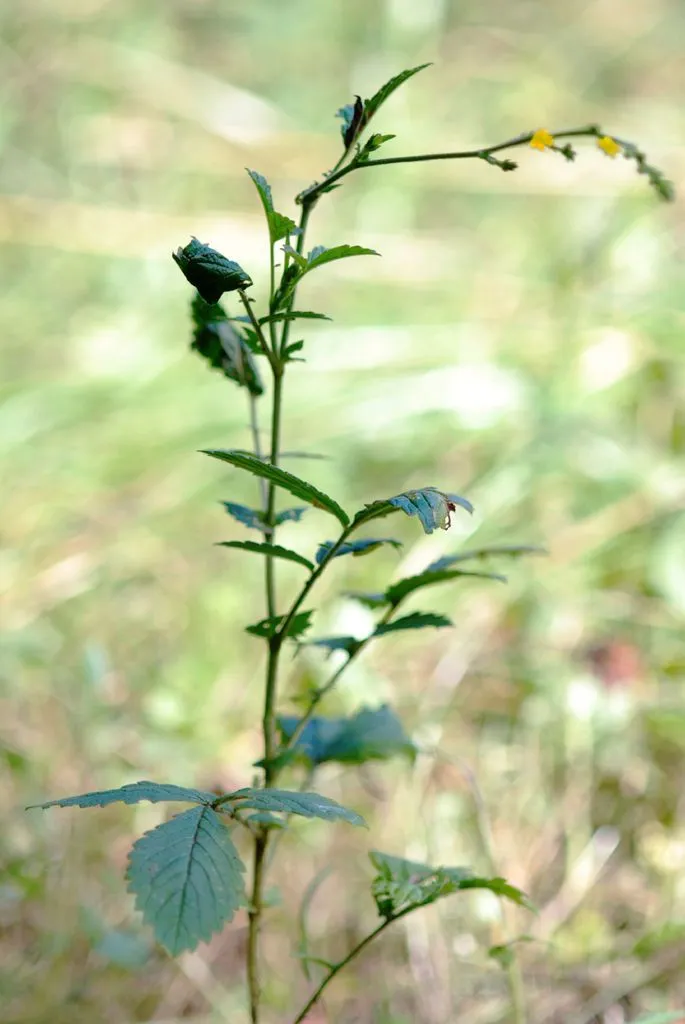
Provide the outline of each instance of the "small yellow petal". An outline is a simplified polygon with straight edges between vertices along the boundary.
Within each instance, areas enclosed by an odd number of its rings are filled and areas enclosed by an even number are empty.
[[[546,148],[554,145],[554,137],[547,129],[537,129],[534,133],[529,146],[538,150],[542,151]]]
[[[621,152],[621,147],[611,136],[605,136],[597,140],[598,147],[607,155],[613,158],[619,153]]]

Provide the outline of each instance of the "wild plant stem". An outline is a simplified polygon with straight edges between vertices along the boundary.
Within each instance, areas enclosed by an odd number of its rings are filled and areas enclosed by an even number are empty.
[[[348,965],[353,960],[373,941],[393,923],[415,910],[419,909],[421,905],[412,905],[385,919],[371,932],[367,935],[341,960],[332,966],[308,1001],[291,1024],[301,1024],[320,998],[323,992],[336,975]]]
[[[251,1024],[259,1024],[261,992],[260,955],[260,936],[263,913],[263,890],[270,833],[263,827],[256,836],[253,857],[252,887],[248,919],[247,976]],[[287,344],[289,320],[284,321],[280,351],[277,351],[275,330],[269,332],[273,346],[269,346],[245,294],[241,290],[240,297],[272,369],[273,386],[271,420],[270,461],[275,467],[279,464],[282,414],[284,365],[281,355]],[[272,786],[275,777],[274,760],[276,737],[276,708],[279,660],[283,637],[275,633],[269,640],[262,725],[264,758],[264,786]],[[277,613],[276,598],[275,560],[272,555],[266,554],[265,585],[267,616],[272,619]],[[265,513],[266,539],[272,543],[274,534],[276,487],[270,482],[267,493]],[[301,214],[298,250],[304,245],[304,235],[311,205],[305,204]],[[274,251],[270,248],[270,309],[275,287]],[[295,299],[294,290],[287,310],[291,310]]]
[[[492,146],[468,150],[371,159],[358,163],[354,161],[336,170],[301,193],[299,198],[303,205],[310,204],[318,198],[322,191],[348,174],[355,170],[383,166],[441,160],[483,159],[500,151],[529,144],[534,136],[534,131],[524,133]],[[580,128],[552,132],[555,139],[560,138],[599,137],[601,132],[597,125],[588,125]]]

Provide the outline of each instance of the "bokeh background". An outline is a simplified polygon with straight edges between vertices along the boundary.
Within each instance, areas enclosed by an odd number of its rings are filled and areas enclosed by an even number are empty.
[[[260,564],[212,542],[245,536],[217,502],[255,499],[250,480],[195,453],[201,447],[249,445],[244,396],[188,352],[190,291],[168,254],[195,234],[247,267],[263,297],[266,246],[258,199],[244,166],[267,175],[282,212],[293,213],[292,197],[338,159],[337,108],[408,66],[435,61],[391,99],[374,129],[398,134],[387,155],[490,144],[534,127],[563,128],[594,121],[642,145],[677,185],[684,175],[685,9],[679,0],[589,0],[580,4],[393,0],[255,1],[5,0],[0,7],[0,269],[2,540],[0,931],[2,1018],[9,1023],[243,1022],[244,913],[210,944],[173,962],[151,942],[121,878],[131,841],[165,814],[163,806],[24,813],[28,802],[147,778],[230,788],[250,783],[259,748],[262,647],[242,629],[263,615]],[[685,473],[683,205],[661,203],[631,165],[585,145],[576,162],[521,149],[517,174],[466,161],[360,172],[321,202],[312,221],[311,243],[366,243],[383,254],[321,269],[302,287],[300,306],[331,313],[335,323],[306,329],[305,364],[295,364],[287,384],[286,447],[327,457],[291,465],[349,507],[428,483],[469,495],[478,511],[428,539],[404,516],[380,525],[405,541],[404,549],[339,562],[322,587],[318,631],[365,632],[364,613],[340,596],[346,588],[373,588],[473,542],[545,544],[549,557],[491,566],[509,573],[508,587],[476,582],[434,589],[417,606],[447,613],[457,628],[388,639],[364,656],[325,707],[333,715],[391,702],[418,744],[441,755],[319,775],[317,787],[368,816],[371,833],[310,822],[296,825],[280,848],[265,948],[270,1019],[286,1022],[307,991],[288,924],[316,871],[331,867],[312,907],[310,929],[321,956],[339,956],[374,923],[368,849],[483,870],[488,830],[500,873],[532,895],[540,915],[513,915],[531,1023],[616,1024],[685,1007]],[[467,894],[406,919],[334,984],[313,1021],[484,1024],[508,1019],[505,973],[487,949],[504,939],[496,903]],[[286,665],[282,707],[326,670],[322,659],[303,655]],[[330,519],[313,511],[282,538],[307,554],[329,536]],[[282,595],[290,593],[301,571],[283,564]]]

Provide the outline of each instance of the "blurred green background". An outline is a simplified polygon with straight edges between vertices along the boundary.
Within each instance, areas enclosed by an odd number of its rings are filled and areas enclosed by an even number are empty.
[[[216,503],[255,499],[250,480],[194,453],[201,447],[250,445],[243,395],[188,352],[190,291],[169,256],[194,233],[246,267],[264,297],[266,238],[247,165],[268,176],[279,209],[338,158],[338,108],[408,66],[435,61],[390,100],[374,129],[398,134],[387,155],[491,144],[533,127],[565,128],[593,121],[639,143],[678,186],[684,172],[685,8],[680,0],[591,0],[585,4],[369,0],[164,0],[5,0],[0,6],[0,268],[2,543],[0,930],[0,994],[6,1023],[243,1022],[244,912],[208,946],[173,962],[152,944],[121,879],[130,843],[164,816],[163,806],[24,813],[25,803],[146,778],[226,788],[249,784],[259,751],[262,646],[242,629],[263,615],[260,564],[212,542],[245,536]],[[274,1021],[286,1021],[307,992],[287,926],[309,881],[324,864],[333,868],[312,909],[311,930],[321,956],[339,956],[374,923],[367,849],[484,870],[482,800],[500,872],[531,895],[541,913],[514,916],[531,1022],[618,1024],[685,1005],[685,516],[685,405],[683,205],[660,203],[627,161],[608,159],[588,143],[575,162],[525,149],[513,175],[476,162],[379,169],[353,175],[316,208],[311,244],[366,243],[383,255],[327,267],[303,284],[298,305],[332,314],[335,323],[306,329],[305,364],[294,364],[287,384],[286,447],[328,457],[290,464],[348,507],[427,483],[468,495],[477,507],[473,519],[458,514],[450,533],[423,537],[414,521],[395,516],[390,528],[406,547],[338,563],[324,584],[316,631],[364,632],[366,615],[339,595],[347,588],[373,588],[472,542],[543,543],[550,557],[503,565],[509,587],[473,582],[435,589],[416,606],[449,614],[458,628],[388,639],[365,655],[324,708],[334,715],[390,701],[416,742],[443,755],[319,775],[317,787],[366,814],[371,832],[307,822],[291,829],[272,873],[281,901],[269,913],[266,944],[267,998]],[[466,893],[399,924],[334,985],[312,1021],[484,1024],[507,1019],[506,975],[487,949],[503,939],[496,904]],[[332,528],[324,514],[285,527],[283,541],[309,554]],[[326,669],[313,654],[287,663],[282,706]],[[279,574],[284,598],[301,577],[286,563]]]

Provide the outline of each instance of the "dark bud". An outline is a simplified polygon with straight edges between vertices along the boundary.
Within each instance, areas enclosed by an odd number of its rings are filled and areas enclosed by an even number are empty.
[[[252,281],[239,264],[228,259],[220,253],[193,237],[190,243],[184,248],[179,248],[172,256],[186,278],[197,290],[206,302],[212,304],[218,302],[223,293],[246,288],[252,285]]]

